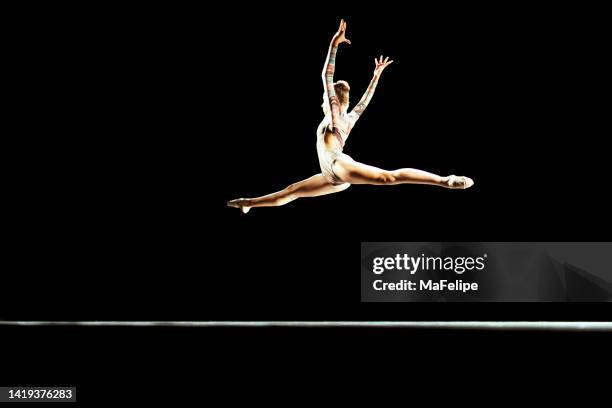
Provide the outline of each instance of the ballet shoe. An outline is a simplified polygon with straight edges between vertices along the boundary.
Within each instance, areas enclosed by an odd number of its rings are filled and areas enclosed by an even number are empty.
[[[466,189],[474,185],[474,181],[471,178],[463,176],[450,175],[449,177],[448,184],[449,188],[456,189]]]
[[[245,204],[247,200],[243,198],[238,198],[240,199],[235,199],[227,202],[227,206],[232,207],[238,208],[242,211],[241,212],[245,214],[249,212],[251,208],[251,207],[246,206]]]

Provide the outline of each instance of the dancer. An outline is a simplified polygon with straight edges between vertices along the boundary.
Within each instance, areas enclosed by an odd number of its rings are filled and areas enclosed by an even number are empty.
[[[241,198],[229,201],[226,205],[241,209],[245,214],[253,207],[271,207],[284,205],[298,198],[319,196],[344,191],[352,184],[389,185],[408,184],[426,184],[455,189],[463,189],[471,187],[474,183],[469,177],[451,175],[445,177],[417,169],[405,168],[394,170],[385,170],[358,162],[343,152],[343,147],[352,129],[370,102],[383,72],[393,61],[382,57],[376,59],[373,77],[364,95],[352,111],[348,114],[350,85],[345,81],[334,82],[335,63],[338,47],[342,44],[352,44],[346,37],[346,22],[341,20],[338,31],[332,38],[322,74],[324,92],[322,108],[325,116],[317,130],[317,150],[321,172],[309,178],[290,185],[281,191],[254,198]]]

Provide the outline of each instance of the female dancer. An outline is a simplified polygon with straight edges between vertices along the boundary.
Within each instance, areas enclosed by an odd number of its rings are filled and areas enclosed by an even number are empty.
[[[393,62],[386,58],[375,59],[375,67],[373,77],[367,90],[360,101],[350,113],[348,113],[350,88],[347,82],[343,81],[334,82],[334,77],[336,55],[339,45],[350,42],[346,37],[346,22],[341,20],[338,32],[333,36],[322,75],[324,92],[322,109],[325,115],[317,130],[317,149],[321,173],[293,184],[278,192],[255,198],[241,198],[229,201],[228,206],[239,208],[244,214],[253,207],[280,206],[302,197],[314,197],[346,190],[352,184],[390,185],[403,184],[427,184],[456,189],[466,189],[474,184],[471,178],[452,175],[444,177],[417,169],[405,168],[394,170],[385,170],[358,162],[342,152],[345,143],[352,129],[372,98],[379,79],[384,69]]]

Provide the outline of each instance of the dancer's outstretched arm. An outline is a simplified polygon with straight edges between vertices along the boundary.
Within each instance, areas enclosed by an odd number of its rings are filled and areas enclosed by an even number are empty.
[[[339,100],[335,93],[334,84],[335,61],[338,48],[340,44],[345,43],[351,44],[349,40],[345,38],[346,28],[346,22],[341,20],[338,32],[333,37],[331,41],[328,53],[322,74],[322,77],[324,89],[324,99],[328,105],[332,120],[332,127],[335,127],[341,112],[341,108]]]
[[[366,91],[359,102],[351,112],[349,115],[349,117],[353,123],[357,121],[367,107],[373,96],[377,85],[381,75],[385,68],[393,62],[393,60],[389,61],[389,56],[383,60],[383,56],[381,56],[379,61],[376,57],[375,60],[375,67],[373,77]]]

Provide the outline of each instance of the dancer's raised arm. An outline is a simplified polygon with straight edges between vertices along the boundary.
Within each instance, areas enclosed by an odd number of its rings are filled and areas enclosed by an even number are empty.
[[[349,40],[345,38],[346,28],[346,22],[341,20],[338,32],[333,37],[331,41],[328,53],[322,74],[322,78],[324,87],[324,99],[331,114],[332,122],[332,127],[335,127],[341,111],[340,103],[334,89],[334,82],[335,62],[338,46],[343,43],[351,44]]]
[[[375,58],[375,68],[374,72],[373,77],[366,91],[359,102],[351,112],[349,115],[353,122],[357,120],[361,115],[368,105],[372,98],[381,75],[385,68],[393,62],[393,60],[389,61],[389,57],[386,57],[383,61],[383,56],[381,56],[380,59]]]

